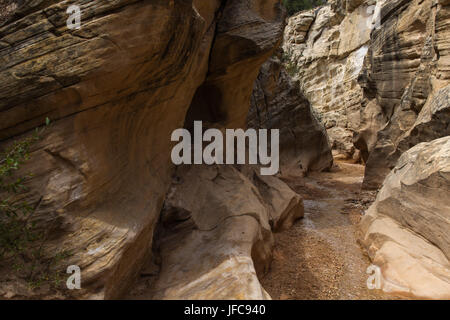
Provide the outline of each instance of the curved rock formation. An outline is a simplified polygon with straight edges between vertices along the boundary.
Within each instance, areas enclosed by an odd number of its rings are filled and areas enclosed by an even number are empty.
[[[383,277],[383,287],[385,291],[410,295],[421,298],[440,299],[450,299],[450,293],[450,222],[450,200],[448,196],[450,192],[450,136],[427,143],[420,143],[402,155],[398,161],[395,167],[387,177],[379,193],[375,203],[371,206],[361,222],[361,241],[373,262],[381,268]]]
[[[274,177],[260,176],[254,168],[246,167],[241,168],[241,172],[233,166],[186,166],[177,169],[176,179],[165,202],[156,239],[155,247],[158,257],[158,274],[155,280],[154,275],[143,273],[130,297],[140,299],[271,299],[261,286],[257,276],[268,271],[272,257],[273,239],[272,231],[280,231],[291,226],[294,221],[303,216],[303,203],[300,197],[280,180]]]
[[[3,145],[20,136],[28,134],[48,117],[53,124],[33,150],[32,161],[23,169],[36,174],[29,187],[40,192],[29,196],[32,202],[43,196],[36,217],[56,226],[48,250],[67,249],[74,253],[67,263],[79,265],[82,270],[83,283],[81,291],[66,293],[86,298],[116,298],[121,296],[134,280],[150,251],[154,229],[170,184],[173,167],[170,160],[170,135],[174,129],[183,127],[187,116],[197,120],[195,113],[205,100],[217,109],[215,120],[232,127],[244,126],[254,81],[261,65],[272,54],[282,35],[284,15],[278,0],[262,1],[239,0],[183,1],[164,0],[78,1],[83,13],[81,30],[71,30],[66,27],[67,5],[64,1],[34,1],[30,4],[13,0],[11,10],[0,22],[0,139]],[[216,92],[212,97],[203,92]]]

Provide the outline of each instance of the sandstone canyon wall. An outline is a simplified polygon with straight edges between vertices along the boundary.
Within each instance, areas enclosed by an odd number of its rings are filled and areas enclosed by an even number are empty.
[[[289,228],[295,220],[303,216],[303,202],[300,196],[294,192],[283,182],[276,177],[259,175],[258,170],[248,167],[237,168],[233,166],[202,166],[183,166],[177,168],[174,182],[166,199],[156,234],[154,249],[156,259],[147,262],[129,297],[136,299],[270,299],[269,295],[260,284],[258,276],[262,276],[269,270],[274,242],[273,233]]]
[[[32,149],[31,159],[22,170],[34,174],[24,198],[38,207],[32,220],[49,231],[46,252],[68,251],[72,253],[64,265],[76,264],[82,268],[82,291],[49,291],[47,287],[31,292],[20,277],[5,274],[0,266],[0,296],[11,298],[79,298],[102,299],[120,298],[165,299],[271,299],[258,280],[267,272],[271,260],[275,232],[285,230],[304,214],[303,200],[279,178],[291,175],[298,177],[312,170],[328,170],[333,164],[332,154],[366,162],[364,188],[382,189],[360,224],[359,239],[372,261],[382,269],[384,290],[424,298],[450,298],[448,220],[450,107],[450,0],[330,0],[327,5],[292,16],[285,30],[285,14],[279,0],[158,0],[76,1],[83,11],[82,28],[74,31],[66,28],[67,2],[39,0],[29,3],[19,0],[8,0],[0,16],[0,148],[30,135],[49,118],[52,122]],[[205,128],[231,128],[280,129],[280,175],[261,176],[256,165],[173,166],[171,159],[171,133],[178,128],[191,129],[195,120],[202,120]],[[275,53],[281,43],[285,54]]]
[[[251,106],[246,124],[251,128],[280,129],[280,170],[282,175],[287,175],[297,173],[303,174],[311,170],[320,171],[332,168],[333,160],[327,134],[323,126],[316,117],[308,100],[303,96],[297,83],[292,80],[284,68],[278,56],[275,56],[264,64],[256,81],[251,100]]]
[[[450,299],[450,268],[448,251],[449,217],[450,208],[447,199],[449,179],[448,140],[450,133],[449,58],[448,41],[449,37],[450,1],[387,1],[381,5],[381,28],[373,31],[369,50],[359,82],[364,89],[364,100],[361,111],[361,130],[355,137],[355,145],[360,148],[367,163],[363,187],[375,190],[382,186],[376,201],[362,219],[360,240],[370,257],[382,270],[384,290],[421,298]]]
[[[301,176],[312,170],[319,171],[329,169],[333,162],[331,151],[325,130],[315,117],[309,104],[289,77],[277,57],[273,57],[263,65],[255,82],[246,127],[254,129],[280,129],[280,173],[276,176],[260,176],[258,166],[239,165],[229,166],[213,165],[183,166],[177,167],[169,193],[165,200],[153,246],[154,258],[147,261],[128,299],[270,299],[269,295],[260,284],[259,279],[269,271],[274,243],[273,233],[283,231],[291,227],[296,219],[303,217],[304,210],[302,198],[277,176],[285,177],[291,174]],[[192,129],[191,121],[202,119],[207,127],[224,129],[220,111],[216,109],[210,110],[208,102],[218,97],[210,93],[215,91],[213,85],[198,91],[186,119],[185,126]]]
[[[361,127],[354,143],[361,151],[366,162],[365,187],[375,189],[380,187],[385,177],[394,166],[400,155],[418,143],[449,135],[450,104],[448,94],[449,76],[449,27],[450,3],[446,1],[428,1],[391,1],[381,2],[381,27],[372,32],[370,48],[366,58],[360,81],[361,85],[364,89],[364,101],[361,113]]]
[[[314,116],[309,104],[289,77],[277,57],[273,57],[263,65],[254,84],[247,120],[247,128],[258,129],[280,129],[280,173],[276,176],[261,176],[258,166],[240,165],[229,166],[213,165],[182,166],[177,167],[169,193],[165,200],[153,246],[154,258],[147,261],[128,298],[145,299],[271,299],[260,283],[259,279],[269,271],[274,243],[273,233],[283,231],[291,227],[296,219],[303,217],[304,210],[302,198],[277,176],[303,175],[310,171],[319,171],[328,169],[334,164],[325,129]],[[218,87],[209,83],[198,90],[186,118],[185,127],[192,129],[192,120],[202,120],[205,127],[223,129],[230,126],[221,110],[217,108],[211,109],[221,95],[215,95]]]
[[[432,140],[449,134],[444,118],[448,117],[444,88],[448,83],[448,3],[444,1],[330,1],[327,5],[295,15],[289,19],[285,32],[283,47],[287,64],[298,79],[303,93],[318,113],[329,134],[332,146],[336,153],[355,158],[362,157],[367,166],[364,184],[366,188],[379,188],[388,172],[392,169],[401,154],[419,142]],[[423,127],[425,123],[435,127],[426,134],[416,126]]]
[[[75,293],[77,298],[119,298],[133,282],[151,252],[153,234],[168,190],[172,182],[174,169],[170,159],[170,135],[174,129],[183,127],[188,120],[208,120],[194,116],[206,103],[215,108],[211,122],[230,127],[244,127],[253,85],[262,63],[269,58],[280,41],[284,24],[284,14],[278,1],[218,1],[183,1],[151,0],[95,1],[79,0],[83,12],[82,29],[69,31],[66,26],[66,3],[61,1],[35,1],[26,5],[21,1],[13,1],[0,25],[0,138],[5,146],[12,140],[26,136],[49,117],[53,123],[32,151],[32,160],[23,169],[35,173],[29,187],[38,191],[28,195],[30,201],[42,200],[36,213],[36,220],[54,227],[48,251],[56,251],[63,248],[74,252],[67,263],[79,265],[83,271],[83,288]],[[293,203],[281,210],[295,208],[293,218],[301,213],[301,199],[292,194]],[[268,221],[254,224],[256,220],[243,217],[250,224],[244,228],[269,230]],[[260,206],[250,210],[263,214],[268,208]],[[233,179],[245,179],[230,168]],[[30,293],[24,289],[15,293],[19,296],[26,296]],[[253,243],[245,242],[250,251]]]
[[[366,165],[363,187],[367,189],[381,189],[376,201],[363,218],[360,233],[361,243],[375,264],[381,267],[384,279],[383,290],[423,298],[448,298],[450,294],[448,243],[447,235],[450,228],[448,221],[449,207],[444,195],[448,193],[448,137],[450,133],[449,59],[450,1],[423,1],[381,0],[377,1],[331,1],[326,5],[310,11],[302,12],[289,19],[284,41],[285,63],[299,79],[301,90],[319,114],[330,136],[335,152],[351,157],[357,149]]]
[[[340,155],[346,158],[359,158],[359,154],[353,144],[353,134],[358,131],[360,107],[363,99],[363,91],[357,81],[369,46],[370,34],[374,26],[375,6],[375,1],[333,1],[328,1],[328,4],[309,11],[302,12],[290,18],[285,30],[283,47],[286,61],[299,81],[302,92],[317,112],[327,130],[335,155]]]

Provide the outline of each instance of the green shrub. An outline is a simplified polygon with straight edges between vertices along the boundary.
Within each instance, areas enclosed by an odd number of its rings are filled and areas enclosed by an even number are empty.
[[[69,256],[68,252],[62,251],[50,256],[44,256],[44,247],[48,234],[48,230],[37,227],[32,218],[41,203],[42,197],[34,203],[28,203],[25,194],[29,191],[25,183],[34,176],[31,174],[19,175],[19,170],[24,163],[30,159],[30,147],[41,138],[41,134],[51,122],[47,117],[45,127],[35,130],[34,134],[30,137],[14,142],[0,154],[0,262],[5,262],[19,275],[27,280],[31,287],[39,287],[44,281],[52,281],[56,284],[60,279],[60,274],[52,270],[54,265]]]
[[[324,4],[328,1],[324,0],[283,0],[282,2],[286,8],[289,15],[292,15],[300,11],[312,9],[313,8]]]
[[[22,164],[30,158],[29,147],[39,139],[39,133],[37,129],[33,136],[20,141],[15,142],[0,155],[0,192],[2,195],[0,199],[0,259],[6,259],[20,254],[30,241],[35,241],[39,236],[34,232],[32,223],[29,223],[30,218],[37,208],[38,204],[32,205],[25,200],[21,196],[27,189],[24,184],[27,180],[31,178],[31,174],[24,176],[16,177],[15,174]]]

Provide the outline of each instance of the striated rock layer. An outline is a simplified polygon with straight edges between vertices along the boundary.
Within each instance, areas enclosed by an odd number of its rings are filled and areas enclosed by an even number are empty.
[[[381,188],[376,201],[361,222],[361,241],[374,263],[382,268],[383,280],[383,290],[423,298],[449,299],[450,295],[450,270],[448,244],[450,206],[446,197],[449,187],[448,173],[449,167],[450,104],[449,43],[450,1],[406,1],[378,1],[381,25],[371,33],[370,45],[359,80],[364,92],[361,114],[360,130],[355,136],[355,146],[360,150],[366,165],[363,187],[369,189]]]
[[[372,261],[381,268],[383,277],[382,286],[385,291],[403,294],[421,298],[436,299],[450,299],[450,200],[448,196],[450,192],[450,137],[445,137],[426,143],[421,143],[404,153],[398,161],[395,167],[387,177],[375,201],[361,221],[361,242],[367,250]]]
[[[393,167],[401,154],[418,143],[450,135],[450,102],[449,98],[450,62],[449,50],[450,28],[450,1],[419,0],[407,1],[396,0],[394,1],[379,1],[382,22],[380,28],[374,30],[371,36],[369,49],[359,83],[364,89],[364,100],[361,112],[361,129],[355,137],[355,144],[360,150],[367,165],[364,181],[364,188],[376,189],[380,187],[384,179]]]
[[[278,57],[273,57],[264,64],[256,81],[251,100],[251,106],[248,117],[247,124],[249,128],[280,129],[280,166],[282,175],[293,174],[296,170],[302,174],[312,170],[319,171],[328,169],[333,165],[333,160],[327,134],[323,126],[316,117],[307,99],[303,96],[297,83],[291,80],[281,63]]]
[[[376,14],[375,1],[340,1],[332,0],[326,5],[310,11],[302,12],[290,18],[285,31],[283,47],[286,61],[291,73],[298,78],[302,91],[312,106],[318,113],[327,130],[334,152],[346,158],[360,157],[353,144],[353,136],[359,127],[359,114],[363,97],[363,92],[358,82],[358,77],[368,50],[371,30],[373,29]]]
[[[67,5],[64,1],[34,1],[29,4],[13,0],[14,6],[0,21],[0,139],[3,145],[32,131],[49,117],[53,124],[33,150],[32,159],[23,170],[36,174],[29,187],[37,192],[29,195],[31,201],[43,197],[35,217],[55,226],[48,247],[49,252],[65,249],[75,253],[66,263],[80,265],[82,272],[82,290],[62,293],[87,298],[116,298],[121,296],[134,280],[150,251],[154,229],[170,184],[173,167],[170,160],[170,135],[174,129],[183,127],[187,113],[197,120],[195,113],[207,104],[215,107],[214,120],[233,127],[244,126],[254,81],[261,65],[271,54],[281,39],[284,15],[277,0],[263,1],[238,0],[218,1],[174,1],[160,0],[78,1],[82,11],[82,27],[78,30],[66,29]]]

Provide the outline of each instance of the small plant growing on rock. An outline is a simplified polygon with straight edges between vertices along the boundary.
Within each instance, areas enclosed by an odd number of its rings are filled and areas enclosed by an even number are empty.
[[[47,232],[36,226],[33,216],[42,201],[42,197],[32,204],[27,201],[26,194],[29,190],[24,184],[34,176],[32,174],[18,175],[20,167],[31,158],[30,147],[40,139],[43,132],[51,123],[47,117],[45,127],[36,130],[30,137],[14,142],[0,154],[0,262],[6,262],[15,273],[24,277],[32,288],[38,287],[44,282],[50,281],[56,285],[60,282],[61,275],[53,271],[53,266],[70,255],[67,251],[58,252],[53,257],[44,257],[43,250],[47,237]]]
[[[283,65],[288,73],[291,77],[294,77],[299,74],[300,70],[300,69],[296,63],[294,62],[292,57],[290,53],[285,52],[284,51],[281,60]]]

